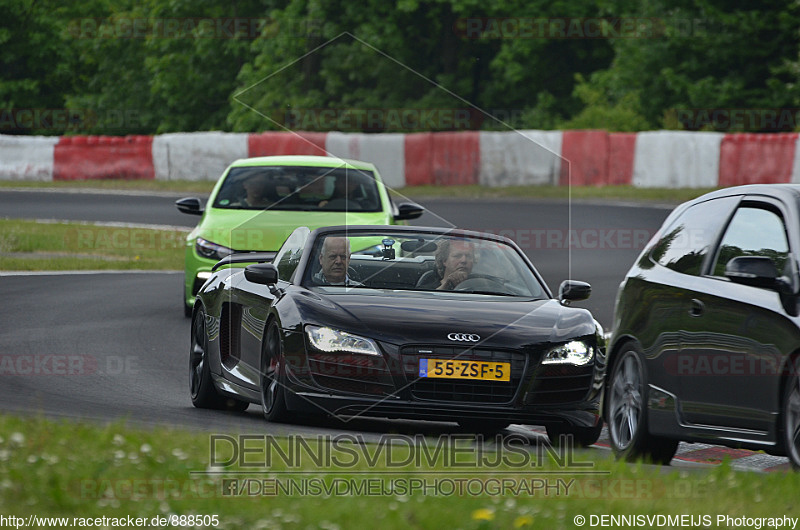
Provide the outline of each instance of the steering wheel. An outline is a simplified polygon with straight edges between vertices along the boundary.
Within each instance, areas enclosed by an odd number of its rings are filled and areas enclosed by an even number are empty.
[[[511,294],[505,286],[505,282],[503,279],[488,275],[480,274],[472,274],[465,280],[455,287],[454,291],[478,291],[497,292],[503,294]]]

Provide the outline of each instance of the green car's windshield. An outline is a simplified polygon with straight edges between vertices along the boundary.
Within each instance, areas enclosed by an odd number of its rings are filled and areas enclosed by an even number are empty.
[[[440,234],[384,231],[373,232],[358,231],[327,234],[316,241],[302,284],[324,290],[356,287],[353,292],[362,292],[366,289],[381,289],[439,292],[457,292],[486,295],[545,298],[546,293],[533,271],[515,248],[498,240]]]
[[[374,174],[370,171],[345,168],[286,166],[260,166],[256,167],[235,167],[230,169],[213,203],[213,208],[232,209],[249,209],[258,210],[269,209],[303,211],[336,211],[375,212],[382,211]]]

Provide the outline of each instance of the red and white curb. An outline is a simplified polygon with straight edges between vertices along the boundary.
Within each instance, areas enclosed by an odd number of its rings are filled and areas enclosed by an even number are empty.
[[[375,163],[388,186],[395,188],[414,185],[482,185],[486,186],[545,185],[600,186],[625,184],[640,187],[686,188],[727,186],[751,183],[800,183],[799,134],[795,133],[762,134],[671,131],[651,131],[636,133],[610,133],[595,130],[571,131],[520,130],[499,132],[475,131],[397,134],[290,132],[238,133],[204,132],[122,137],[92,136],[44,137],[0,135],[0,180],[52,181],[119,178],[123,179],[215,181],[230,163],[241,158],[272,155],[323,155],[362,160]]]

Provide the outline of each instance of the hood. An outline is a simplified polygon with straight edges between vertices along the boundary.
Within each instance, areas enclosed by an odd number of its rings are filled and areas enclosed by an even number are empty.
[[[209,211],[190,237],[201,237],[214,243],[240,251],[277,251],[295,228],[305,226],[312,230],[321,227],[337,225],[363,225],[390,224],[390,220],[384,212],[336,212],[314,211],[309,212],[268,210],[260,211],[214,209]]]
[[[595,334],[594,319],[586,309],[564,307],[555,300],[532,300],[495,296],[414,292],[372,292],[356,295],[352,289],[348,294],[313,293],[308,291],[297,299],[304,322],[331,326],[396,345],[408,344],[475,345],[448,339],[448,334],[455,333],[480,335],[480,347],[509,348],[515,349],[542,343],[560,343],[575,337]]]

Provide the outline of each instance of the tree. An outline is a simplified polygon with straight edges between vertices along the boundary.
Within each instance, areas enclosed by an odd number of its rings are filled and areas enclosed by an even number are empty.
[[[143,2],[110,2],[90,14],[94,21],[77,41],[80,59],[81,89],[68,97],[69,107],[93,109],[101,119],[88,132],[110,134],[155,133],[201,130],[225,129],[230,96],[240,69],[249,59],[249,45],[257,34],[252,30],[267,22],[262,1],[254,0],[239,0],[233,3],[221,0],[199,4],[185,0],[147,0]]]
[[[0,73],[0,108],[4,110],[0,121],[0,134],[29,134],[33,133],[56,134],[62,133],[67,123],[62,123],[64,103],[64,95],[71,91],[74,79],[69,67],[70,49],[64,45],[61,33],[63,19],[67,12],[59,2],[50,0],[0,0]]]
[[[591,76],[591,84],[608,95],[609,101],[618,102],[629,94],[634,94],[644,104],[642,111],[650,127],[664,126],[668,117],[677,115],[682,127],[691,130],[714,128],[715,123],[696,119],[704,110],[757,109],[778,109],[797,105],[791,93],[784,88],[795,79],[786,68],[786,62],[798,57],[798,42],[796,30],[800,21],[797,4],[791,0],[773,0],[766,2],[703,0],[671,2],[652,0],[639,9],[625,12],[629,16],[637,15],[650,23],[651,32],[646,38],[620,39],[613,42],[614,60],[610,67]],[[753,120],[744,124],[744,129],[759,131],[792,129],[795,124],[789,123],[784,127],[770,127],[769,123]],[[731,125],[728,119],[718,123],[725,130]]]
[[[301,39],[283,35],[254,43],[255,60],[243,68],[238,79],[240,88],[228,120],[236,130],[248,131],[286,127],[323,130],[342,129],[343,123],[352,130],[385,131],[421,130],[412,123],[395,123],[388,119],[377,128],[358,118],[372,111],[384,112],[387,118],[392,110],[433,110],[443,117],[449,113],[467,111],[467,128],[533,125],[524,120],[543,115],[534,111],[550,104],[549,114],[566,113],[577,105],[568,101],[574,85],[573,72],[589,72],[609,64],[612,52],[607,42],[582,39],[532,38],[520,33],[519,26],[552,13],[585,17],[593,2],[526,2],[510,0],[488,4],[470,0],[403,0],[393,3],[377,0],[361,2],[294,0],[274,14],[279,27],[288,21],[300,20],[320,30]],[[425,122],[423,130],[448,130],[453,124],[444,119]],[[494,122],[477,109],[500,110],[507,124]],[[331,122],[313,117],[336,116]]]

